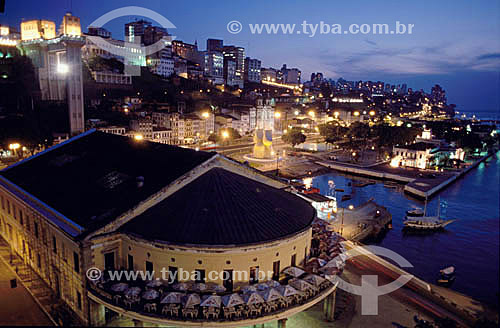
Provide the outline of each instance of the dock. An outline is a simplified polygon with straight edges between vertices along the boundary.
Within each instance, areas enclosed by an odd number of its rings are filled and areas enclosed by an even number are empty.
[[[428,170],[422,171],[416,169],[394,168],[388,166],[387,163],[371,166],[362,166],[345,163],[341,163],[332,161],[319,161],[315,163],[340,172],[346,173],[358,176],[367,177],[382,180],[387,180],[405,184],[404,192],[416,198],[421,199],[429,198],[436,194],[478,166],[482,162],[495,153],[489,153],[477,160],[469,166],[459,171],[436,172]],[[419,176],[420,172],[428,175],[433,173],[434,177],[423,176]]]
[[[331,224],[332,228],[346,239],[354,241],[362,241],[372,237],[376,237],[384,230],[388,228],[388,226],[392,221],[392,216],[388,210],[385,207],[378,204],[372,200],[370,200],[365,203],[352,209],[346,208],[337,208],[336,219]]]

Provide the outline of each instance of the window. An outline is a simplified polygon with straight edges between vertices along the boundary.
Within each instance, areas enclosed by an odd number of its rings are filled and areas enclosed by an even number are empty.
[[[81,294],[78,290],[76,293],[77,297],[77,305],[79,309],[82,309],[82,301]]]
[[[19,216],[20,224],[23,225],[24,225],[23,215],[23,211],[22,213],[21,209],[19,209]]]
[[[114,252],[104,253],[104,264],[105,270],[114,270],[115,266],[115,254]]]
[[[53,252],[57,254],[57,245],[56,238],[54,235],[52,240],[53,244]]]
[[[205,281],[205,270],[201,269],[196,269],[195,272],[195,282],[198,283],[204,283]]]
[[[0,195],[1,205],[2,210],[5,210],[5,207],[4,198],[5,197],[1,196]]]
[[[250,284],[254,284],[258,283],[259,279],[259,266],[254,266],[256,267],[250,267],[250,277],[249,282]]]
[[[10,203],[8,199],[7,202],[7,208],[8,214],[12,213],[10,211]]]
[[[272,279],[278,281],[279,281],[280,271],[280,260],[273,262],[273,275]]]
[[[128,270],[132,271],[133,269],[134,271],[134,265],[133,256],[129,254],[128,255]]]
[[[34,233],[36,238],[40,237],[39,236],[38,227],[38,223],[36,222],[34,222]]]
[[[233,270],[231,269],[227,270],[224,270],[223,273],[223,285],[226,289],[228,291],[232,291],[233,289]]]
[[[175,283],[179,280],[177,278],[178,271],[177,267],[169,266],[168,270],[169,272],[168,283],[170,284]]]
[[[67,263],[66,249],[65,244],[64,242],[60,243],[62,244],[62,253],[63,261]]]
[[[74,259],[74,270],[77,274],[78,273],[80,272],[79,257],[78,253],[76,252],[75,251],[73,255]]]
[[[291,266],[296,266],[296,254],[293,254],[291,257]]]
[[[153,264],[152,262],[148,261],[147,260],[145,264],[146,268],[146,272],[152,273],[154,271]]]

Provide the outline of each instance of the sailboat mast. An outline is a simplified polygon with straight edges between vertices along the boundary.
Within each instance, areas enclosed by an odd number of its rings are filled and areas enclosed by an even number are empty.
[[[441,205],[440,201],[440,197],[438,197],[438,209],[437,213],[439,214],[437,214],[438,220],[440,217],[440,206],[441,208],[440,204]]]

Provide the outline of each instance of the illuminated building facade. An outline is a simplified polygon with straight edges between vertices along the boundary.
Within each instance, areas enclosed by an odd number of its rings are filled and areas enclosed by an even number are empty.
[[[33,62],[38,76],[42,100],[57,101],[66,101],[68,105],[69,128],[72,135],[84,132],[84,118],[81,49],[84,43],[79,26],[79,19],[68,13],[64,16],[60,29],[61,34],[56,37],[55,32],[55,23],[43,20],[35,20],[21,23],[21,49]]]
[[[43,20],[32,20],[26,21],[21,23],[21,40],[23,41],[36,40],[41,39],[48,40],[52,39],[56,37],[56,26],[53,21]]]
[[[82,321],[93,326],[105,325],[119,315],[138,324],[151,323],[167,326],[185,326],[202,325],[215,326],[243,326],[283,319],[315,304],[334,292],[335,286],[322,277],[322,284],[305,294],[301,302],[287,304],[277,313],[262,313],[258,318],[242,317],[240,322],[217,320],[201,315],[193,320],[182,314],[174,318],[156,306],[164,306],[158,299],[153,311],[150,305],[134,304],[129,307],[123,296],[113,291],[115,282],[108,282],[110,270],[139,270],[152,273],[157,279],[165,279],[162,273],[165,268],[171,276],[161,283],[166,288],[173,288],[176,283],[192,280],[176,274],[182,271],[195,272],[198,282],[220,286],[228,294],[239,291],[250,284],[273,282],[280,286],[280,276],[286,267],[303,265],[311,248],[312,222],[317,214],[308,202],[285,190],[287,186],[248,167],[219,155],[139,140],[91,130],[0,172],[0,235],[45,281]],[[102,279],[85,275],[90,267],[104,271]],[[225,272],[214,277],[210,272]],[[141,282],[129,279],[130,285]],[[147,290],[145,283],[139,289]]]
[[[249,57],[248,56],[245,60],[245,72],[244,77],[245,81],[260,83],[261,81],[261,61],[257,59],[253,59]]]

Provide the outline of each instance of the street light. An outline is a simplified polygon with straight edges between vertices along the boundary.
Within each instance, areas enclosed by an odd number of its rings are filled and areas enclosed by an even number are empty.
[[[10,144],[9,147],[10,150],[16,150],[20,148],[20,144],[18,143],[12,143],[14,144]]]
[[[139,134],[135,134],[137,135],[134,135],[134,139],[138,141],[142,141],[144,139],[143,135]]]
[[[308,114],[312,117],[314,118],[315,116],[315,112],[313,111],[309,111],[309,113]]]
[[[60,74],[67,74],[69,71],[69,66],[67,64],[63,63],[59,63],[57,66],[57,72]]]
[[[274,114],[275,118],[279,119],[281,117],[281,113],[279,112],[275,112]]]

